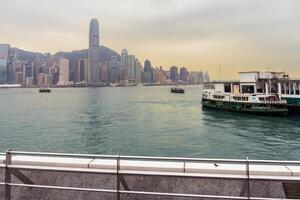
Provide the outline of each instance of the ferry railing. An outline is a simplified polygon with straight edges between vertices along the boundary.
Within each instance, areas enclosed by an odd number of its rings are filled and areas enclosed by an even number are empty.
[[[268,104],[272,104],[270,105],[277,104],[286,104],[287,103],[286,100],[276,100],[270,101],[272,100],[268,101],[270,100],[264,100],[263,103]]]
[[[250,175],[250,164],[272,164],[276,165],[283,164],[300,165],[300,161],[289,161],[267,160],[249,160],[248,158],[244,159],[216,159],[196,158],[174,157],[162,157],[140,156],[123,156],[119,154],[115,155],[80,154],[58,153],[35,152],[17,151],[10,151],[10,150],[5,153],[0,153],[0,155],[5,156],[5,165],[0,167],[5,169],[5,173],[4,182],[0,182],[0,185],[4,185],[5,200],[11,200],[11,187],[31,188],[35,188],[55,190],[78,191],[108,193],[113,193],[117,195],[116,199],[120,200],[120,194],[137,195],[175,197],[197,198],[212,199],[236,199],[243,200],[247,199],[256,200],[282,200],[288,198],[273,198],[251,197],[250,182],[252,179]],[[120,181],[119,176],[126,173],[120,172],[120,159],[131,160],[139,160],[162,161],[172,161],[193,162],[201,162],[245,164],[245,177],[240,179],[247,179],[247,192],[246,196],[233,196],[211,195],[180,193],[154,192],[120,190]],[[116,174],[117,178],[116,189],[109,189],[87,188],[44,185],[20,183],[11,183],[11,170],[20,170],[24,169],[29,170],[37,170],[37,168],[31,168],[19,166],[14,166],[12,163],[12,155],[46,156],[61,157],[88,158],[116,159],[116,171],[110,173]],[[86,173],[89,171],[78,169],[61,169],[58,171],[69,172]],[[41,169],[39,170],[48,171],[57,171],[50,167]],[[149,175],[149,173],[142,173],[129,173],[132,175]],[[101,174],[106,172],[96,171],[91,171],[91,173],[97,173]],[[270,179],[273,180],[281,180],[280,178]],[[237,177],[232,177],[232,179],[237,179]],[[288,199],[291,200],[297,200],[295,199]],[[162,176],[168,176],[167,174]]]

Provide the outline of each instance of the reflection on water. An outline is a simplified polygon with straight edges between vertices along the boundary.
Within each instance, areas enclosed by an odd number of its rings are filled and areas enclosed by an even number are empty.
[[[209,109],[202,110],[201,103],[201,86],[187,86],[184,94],[171,94],[168,87],[103,88],[76,88],[54,89],[51,94],[40,94],[34,89],[20,89],[0,90],[0,150],[4,151],[9,148],[20,150],[62,152],[88,153],[115,154],[165,156],[210,157],[221,158],[230,158],[291,159],[299,160],[300,150],[300,118],[296,115],[288,117],[273,117],[224,112]]]

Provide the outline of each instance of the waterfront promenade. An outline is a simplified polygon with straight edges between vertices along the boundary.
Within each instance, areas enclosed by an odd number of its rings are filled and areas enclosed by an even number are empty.
[[[87,200],[92,199],[200,199],[255,199],[259,200],[294,199],[300,199],[299,187],[300,183],[300,161],[275,161],[238,159],[211,159],[164,157],[141,157],[137,156],[109,155],[69,154],[10,151],[9,151],[0,155],[1,181],[0,198],[8,200],[22,199],[26,200],[39,199],[83,199]]]

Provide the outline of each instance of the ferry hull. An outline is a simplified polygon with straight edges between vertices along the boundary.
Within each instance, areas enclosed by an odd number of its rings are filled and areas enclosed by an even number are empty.
[[[261,103],[262,107],[255,107],[257,108],[252,107],[253,103],[230,102],[224,101],[220,101],[202,98],[202,103],[203,107],[209,108],[226,111],[232,112],[247,113],[255,114],[260,115],[266,115],[281,116],[285,116],[288,114],[288,110],[286,106],[278,105],[278,107],[270,107],[269,108],[267,104],[262,104]]]
[[[300,97],[284,97],[283,95],[282,99],[286,100],[288,105],[287,106],[287,107],[289,111],[289,112],[294,113],[300,113]]]

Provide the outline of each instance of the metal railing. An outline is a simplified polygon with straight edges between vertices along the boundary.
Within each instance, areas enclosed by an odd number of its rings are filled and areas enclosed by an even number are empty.
[[[115,155],[78,154],[60,153],[33,152],[19,151],[12,151],[10,150],[5,153],[0,153],[0,155],[5,156],[5,165],[0,167],[5,169],[5,182],[0,182],[5,188],[5,200],[11,200],[11,187],[32,188],[36,188],[53,190],[80,191],[90,192],[111,193],[116,194],[116,199],[119,200],[121,194],[136,195],[142,195],[174,197],[199,198],[212,199],[236,199],[243,200],[247,199],[256,200],[278,200],[284,198],[270,198],[252,197],[251,192],[250,181],[253,180],[250,175],[250,164],[272,164],[276,165],[281,164],[285,164],[300,165],[300,161],[288,161],[266,160],[249,160],[248,158],[244,159],[217,159],[195,158],[173,157],[161,157],[139,156],[123,156],[119,154]],[[200,162],[223,163],[245,164],[245,177],[240,179],[244,179],[247,181],[246,196],[232,196],[210,195],[193,194],[183,193],[150,192],[144,191],[137,191],[121,190],[120,187],[121,182],[119,176],[127,173],[120,172],[120,159],[133,160],[167,161],[175,161],[190,162]],[[11,170],[20,170],[24,169],[29,170],[34,170],[37,168],[30,168],[22,166],[14,166],[12,163],[12,155],[46,156],[61,157],[86,158],[97,159],[97,158],[106,159],[116,159],[116,170],[109,173],[116,174],[116,189],[83,188],[77,187],[54,186],[50,185],[29,184],[25,183],[20,184],[11,182]],[[60,171],[73,172],[86,173],[87,171],[80,169],[73,169],[68,168],[64,169],[60,169]],[[152,175],[146,172],[144,173],[137,173],[136,175]],[[54,169],[48,168],[43,168],[42,171],[51,171]],[[91,171],[91,173],[106,173],[99,171]],[[236,179],[236,177],[231,177],[231,179]],[[276,178],[273,180],[281,180]],[[135,173],[130,173],[133,176]],[[164,176],[168,176],[165,173]],[[297,199],[289,199],[293,200]]]

